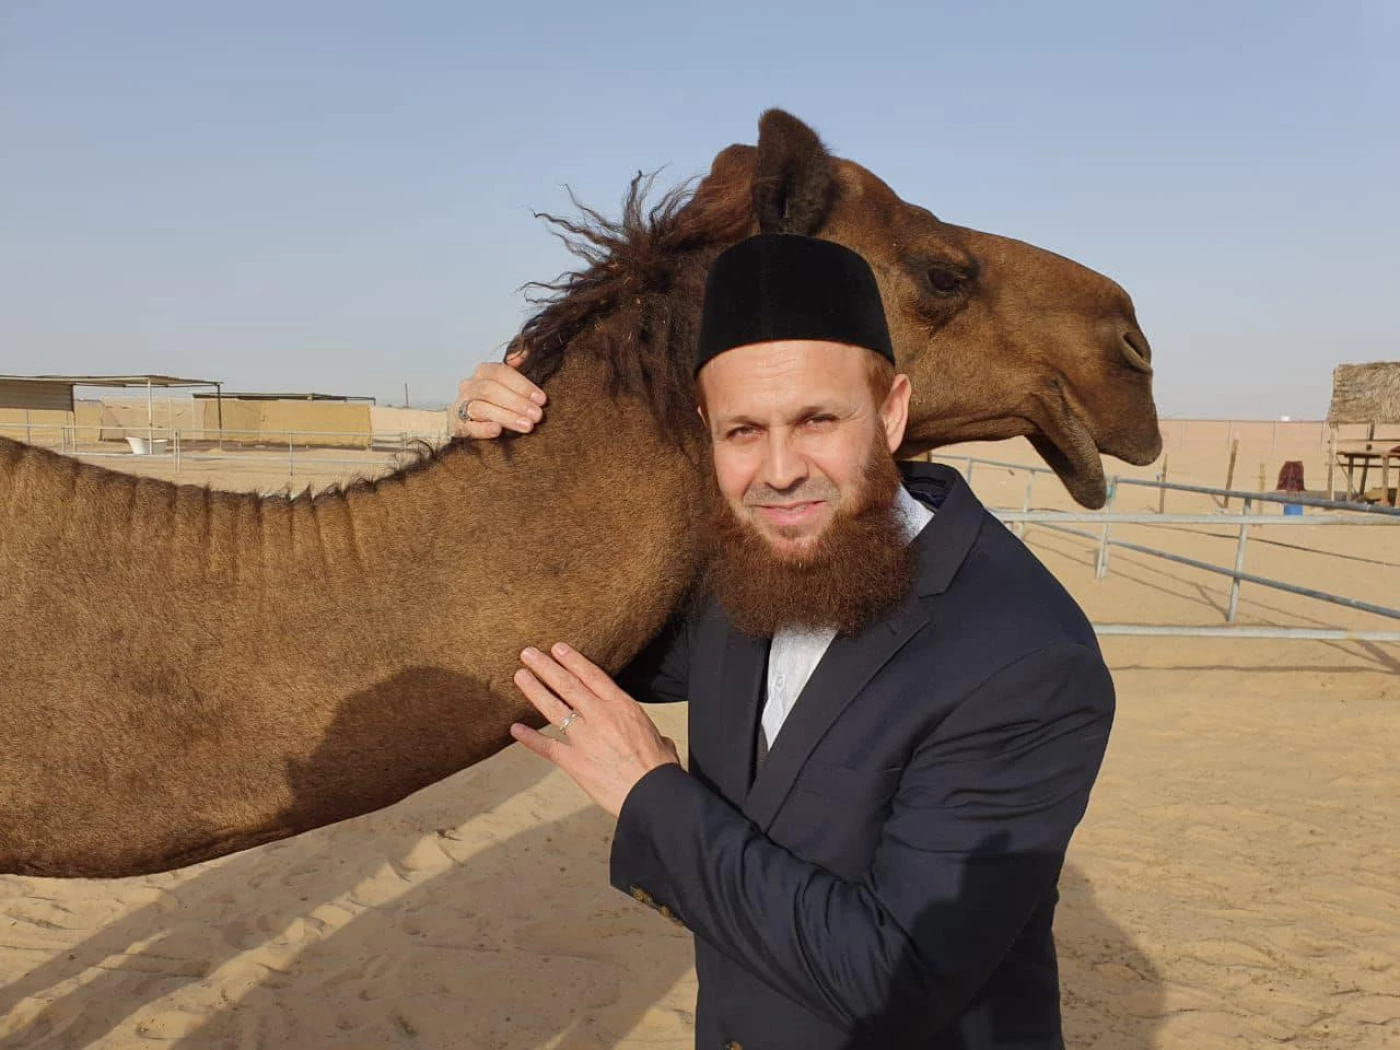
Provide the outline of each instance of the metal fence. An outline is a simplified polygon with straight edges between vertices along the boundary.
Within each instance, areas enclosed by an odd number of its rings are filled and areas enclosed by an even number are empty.
[[[1400,527],[1400,509],[1283,493],[1253,492],[1167,482],[1163,479],[1108,478],[1106,507],[1100,512],[1031,510],[1036,478],[1053,473],[1048,468],[970,456],[930,457],[961,465],[970,483],[979,465],[1027,474],[1021,509],[992,510],[1022,537],[1029,525],[1077,536],[1096,543],[1095,578],[1100,581],[1108,574],[1113,547],[1227,577],[1231,580],[1225,626],[1149,624],[1094,624],[1098,634],[1210,637],[1318,639],[1400,643],[1400,630],[1368,630],[1236,625],[1241,587],[1245,583],[1400,621],[1399,609],[1247,572],[1245,566],[1251,529],[1262,527]],[[203,451],[194,451],[180,430],[148,426],[22,425],[31,444],[37,431],[52,434],[51,447],[87,457],[131,458],[133,451],[115,452],[103,447],[112,442],[97,442],[97,450],[80,446],[78,432],[119,431],[146,441],[145,454],[170,457],[176,475],[184,462],[247,462],[254,457],[286,463],[288,477],[296,476],[298,452],[335,445],[331,439],[356,438],[367,442],[366,456],[314,457],[314,466],[383,466],[382,452],[406,453],[421,443],[436,445],[446,440],[446,432],[371,434],[365,432],[201,430]],[[1218,565],[1112,536],[1114,525],[1189,526],[1230,526],[1239,529],[1233,566]],[[1241,513],[1165,514],[1165,497],[1169,491],[1214,497],[1227,507],[1232,499],[1241,501]],[[1159,492],[1158,513],[1124,513],[1113,511],[1121,487],[1151,488]],[[1264,503],[1341,513],[1263,515],[1250,512]],[[254,450],[242,439],[237,453],[221,448],[224,438],[257,439]],[[0,432],[20,429],[20,424],[0,427]]]
[[[1096,543],[1095,578],[1101,581],[1109,572],[1110,550],[1115,547],[1231,578],[1226,627],[1150,624],[1094,624],[1100,635],[1138,635],[1345,640],[1400,643],[1400,630],[1360,630],[1236,625],[1241,587],[1247,583],[1399,621],[1400,610],[1244,571],[1251,529],[1261,527],[1400,527],[1400,509],[1284,493],[1252,492],[1166,482],[1162,479],[1108,478],[1106,507],[1100,512],[1031,510],[1036,476],[1054,473],[1046,468],[981,458],[933,456],[963,467],[970,482],[978,465],[1028,473],[1021,510],[992,510],[1021,537],[1029,524],[1084,538]],[[1233,566],[1218,565],[1112,536],[1113,525],[1191,526],[1226,525],[1239,528]],[[1163,508],[1167,491],[1211,496],[1224,502],[1237,498],[1243,507],[1240,513],[1179,514],[1114,512],[1113,507],[1120,488],[1134,486],[1159,491],[1159,508]],[[1260,504],[1279,504],[1300,509],[1275,516],[1250,513]],[[1302,507],[1341,513],[1302,516]],[[1094,532],[1075,525],[1098,526]],[[1397,531],[1395,549],[1400,551],[1400,535]]]
[[[87,458],[168,458],[173,462],[173,472],[179,474],[184,462],[286,462],[288,478],[296,476],[298,455],[317,449],[346,450],[347,438],[363,442],[366,455],[326,457],[318,454],[312,462],[315,467],[330,466],[375,467],[384,464],[383,453],[406,453],[425,443],[436,447],[447,440],[447,431],[386,433],[285,430],[198,429],[199,438],[193,440],[179,429],[157,426],[127,426],[108,424],[37,424],[17,423],[0,425],[0,435],[23,434],[23,440]],[[80,435],[95,432],[121,432],[129,447],[121,450],[113,440],[79,441]]]

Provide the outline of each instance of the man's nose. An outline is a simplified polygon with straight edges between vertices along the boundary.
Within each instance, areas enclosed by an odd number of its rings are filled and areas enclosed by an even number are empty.
[[[763,480],[768,487],[781,491],[789,489],[803,480],[807,472],[806,463],[785,434],[770,434],[767,452],[764,463]]]

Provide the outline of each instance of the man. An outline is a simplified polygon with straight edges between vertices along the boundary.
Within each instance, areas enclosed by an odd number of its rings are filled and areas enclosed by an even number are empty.
[[[895,466],[911,393],[907,376],[898,375],[874,276],[860,255],[831,242],[790,235],[759,235],[722,253],[708,276],[696,364],[699,408],[714,449],[715,546],[704,603],[645,650],[615,681],[567,645],[524,652],[515,683],[561,736],[514,726],[514,738],[559,766],[618,820],[611,858],[612,884],[694,931],[698,977],[697,1046],[759,1049],[835,1047],[1048,1050],[1062,1046],[1052,922],[1060,866],[1103,756],[1113,712],[1113,688],[1090,627],[1073,601],[1025,548],[983,509],[956,471],[923,463]],[[508,367],[496,364],[464,383],[459,412],[474,437],[530,429],[542,416],[543,394]],[[637,701],[690,701],[689,773]]]

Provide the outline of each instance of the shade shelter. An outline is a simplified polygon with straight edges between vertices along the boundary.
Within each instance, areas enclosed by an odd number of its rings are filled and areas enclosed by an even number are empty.
[[[1328,471],[1328,489],[1331,494],[1334,468],[1340,466],[1346,478],[1349,499],[1353,494],[1364,497],[1370,468],[1379,467],[1382,480],[1382,501],[1395,503],[1390,493],[1392,469],[1400,466],[1400,362],[1375,362],[1363,364],[1340,365],[1334,370],[1332,396],[1328,417],[1331,432]],[[1366,427],[1365,438],[1338,439],[1339,426],[1360,424]],[[1378,428],[1389,428],[1389,436],[1377,433]],[[1359,484],[1354,476],[1359,469]]]
[[[222,381],[187,378],[156,374],[122,375],[0,375],[0,409],[22,409],[26,411],[62,411],[66,413],[70,427],[75,421],[74,388],[80,386],[132,389],[144,388],[147,394],[148,440],[154,435],[154,390],[178,388],[214,388],[220,429],[222,425]]]

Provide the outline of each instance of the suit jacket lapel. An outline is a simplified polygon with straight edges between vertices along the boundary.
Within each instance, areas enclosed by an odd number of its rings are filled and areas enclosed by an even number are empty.
[[[788,717],[762,768],[754,772],[759,706],[765,690],[769,641],[748,639],[723,620],[724,644],[720,656],[713,756],[705,765],[728,799],[744,800],[743,811],[766,833],[807,758],[838,717],[866,684],[929,620],[918,598],[945,593],[974,543],[987,517],[980,503],[956,471],[938,464],[900,463],[908,489],[937,506],[936,515],[915,541],[919,562],[915,589],[892,614],[858,636],[834,639]]]
[[[811,752],[842,712],[871,679],[928,620],[916,596],[911,594],[893,614],[856,636],[836,638],[828,648],[793,707],[752,784],[744,804],[744,813],[766,833]],[[745,725],[749,726],[747,756],[752,770],[753,744],[757,727],[757,704]],[[756,693],[761,693],[764,684],[761,664]]]
[[[711,774],[728,798],[738,801],[744,799],[752,781],[755,759],[755,730],[761,698],[764,693],[767,661],[770,644],[768,639],[751,639],[726,624],[726,636],[720,669],[716,724],[720,736],[711,765],[722,763]]]

